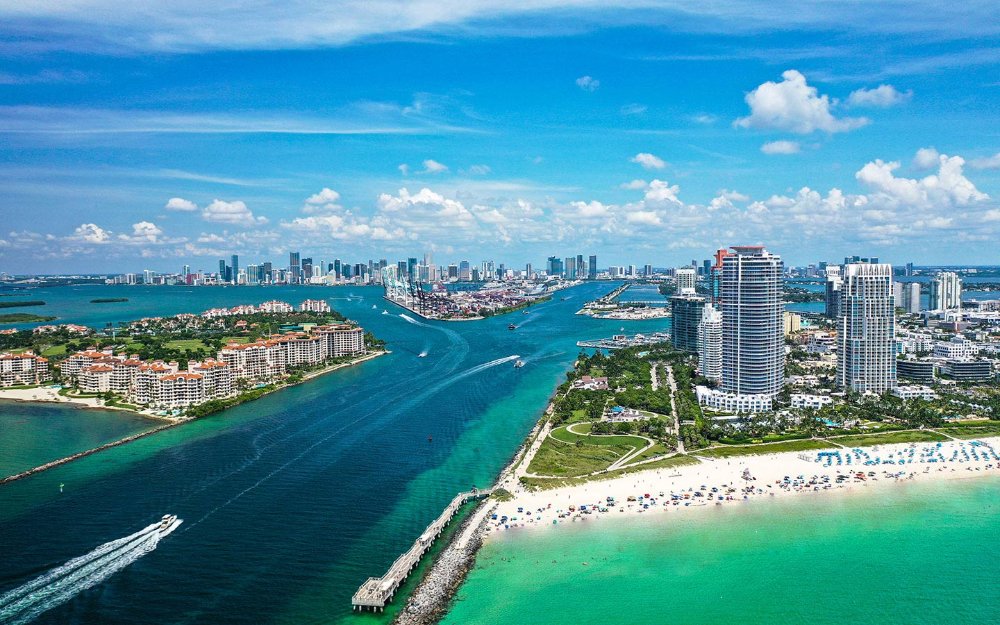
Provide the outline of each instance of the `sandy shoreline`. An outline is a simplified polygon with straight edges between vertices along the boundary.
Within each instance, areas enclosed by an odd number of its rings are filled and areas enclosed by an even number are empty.
[[[968,478],[987,475],[1000,476],[1000,437],[964,441],[884,445],[863,448],[861,456],[842,448],[703,460],[700,464],[638,472],[611,479],[541,491],[528,491],[508,472],[498,485],[515,495],[511,501],[498,503],[496,520],[491,520],[486,531],[486,541],[509,532],[557,530],[560,525],[601,518],[626,519],[717,505],[734,505],[750,501],[808,493],[849,492],[861,489],[886,488],[901,481]],[[835,456],[830,458],[830,467],[822,454],[840,452],[842,464],[838,465]],[[852,455],[852,464],[846,465],[847,454]],[[751,479],[743,479],[746,471]]]
[[[162,421],[178,421],[183,419],[155,414],[151,411],[139,411],[121,407],[105,405],[105,401],[98,397],[81,397],[60,395],[57,389],[46,386],[26,389],[0,389],[0,400],[6,400],[33,403],[57,403],[68,404],[83,408],[120,411]]]

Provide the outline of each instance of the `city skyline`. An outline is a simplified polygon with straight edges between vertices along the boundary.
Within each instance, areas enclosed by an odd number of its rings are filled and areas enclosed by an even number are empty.
[[[395,6],[321,8],[305,2],[290,14],[260,21],[199,6],[160,7],[143,14],[95,0],[93,11],[51,5],[0,9],[13,44],[0,48],[0,133],[7,147],[0,171],[3,186],[0,264],[8,272],[110,271],[123,264],[165,267],[230,257],[278,258],[298,248],[324,256],[377,258],[421,249],[444,255],[510,258],[511,264],[538,263],[566,244],[593,251],[610,263],[682,264],[695,250],[716,249],[736,240],[781,249],[792,266],[859,248],[892,262],[989,264],[1000,227],[1000,149],[992,118],[999,97],[991,6],[975,2],[942,20],[930,10],[843,6],[811,11],[755,11],[730,3],[709,11],[655,2],[614,13],[569,1],[519,8]],[[114,27],[133,34],[111,37]]]

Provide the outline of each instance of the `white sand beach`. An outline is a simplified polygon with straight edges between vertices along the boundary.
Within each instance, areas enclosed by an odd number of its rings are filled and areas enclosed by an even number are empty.
[[[1000,476],[1000,438],[985,438],[972,441],[949,440],[941,443],[914,443],[883,445],[856,449],[839,448],[704,460],[698,464],[644,471],[604,480],[540,491],[529,491],[522,487],[514,474],[506,473],[498,485],[514,494],[513,500],[499,504],[487,529],[487,538],[512,531],[547,528],[555,531],[561,524],[637,515],[652,515],[717,505],[737,505],[772,497],[888,487],[901,481],[936,479],[958,479],[987,475]]]
[[[82,407],[112,410],[120,410],[135,413],[136,411],[118,407],[106,406],[103,399],[95,397],[80,397],[59,395],[59,387],[45,386],[25,389],[0,389],[0,399],[7,400],[31,402],[46,402],[76,404]]]

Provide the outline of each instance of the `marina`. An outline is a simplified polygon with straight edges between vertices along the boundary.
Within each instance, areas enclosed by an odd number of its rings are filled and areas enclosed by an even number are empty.
[[[485,490],[474,489],[460,493],[448,504],[440,515],[428,525],[426,529],[413,544],[410,549],[397,558],[382,577],[369,577],[352,597],[352,610],[383,610],[386,604],[391,601],[399,587],[407,578],[462,506],[468,501],[488,497],[494,489],[490,488]]]
[[[657,344],[658,343],[669,342],[671,337],[669,332],[654,332],[648,335],[642,334],[636,334],[631,336],[622,334],[603,339],[578,341],[576,346],[584,348],[607,350],[613,351],[613,350]]]

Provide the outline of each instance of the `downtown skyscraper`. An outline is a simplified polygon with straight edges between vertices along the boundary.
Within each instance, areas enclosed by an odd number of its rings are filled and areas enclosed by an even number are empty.
[[[736,395],[777,395],[783,387],[785,359],[783,328],[783,263],[781,257],[771,253],[761,246],[737,246],[732,248],[735,253],[722,258],[720,305],[723,319],[722,356],[722,391]]]
[[[860,393],[870,392],[878,394],[888,391],[896,386],[895,331],[893,273],[890,264],[858,262],[845,265],[842,270],[838,324],[838,364],[837,379],[838,387]]]

